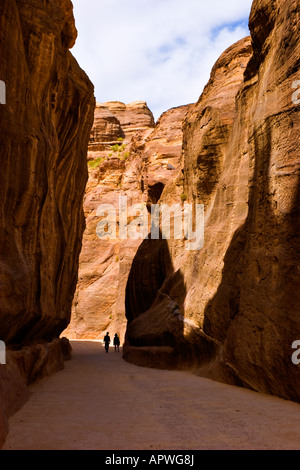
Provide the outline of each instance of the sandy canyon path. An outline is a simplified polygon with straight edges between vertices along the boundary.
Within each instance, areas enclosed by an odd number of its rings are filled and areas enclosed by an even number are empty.
[[[88,450],[92,449],[117,450],[143,450],[250,449],[300,449],[300,404],[261,394],[198,377],[188,372],[158,370],[139,367],[125,362],[120,353],[115,353],[112,349],[106,354],[101,343],[72,341],[73,360],[66,362],[65,369],[30,386],[30,397],[22,409],[11,418],[9,435],[2,450]]]

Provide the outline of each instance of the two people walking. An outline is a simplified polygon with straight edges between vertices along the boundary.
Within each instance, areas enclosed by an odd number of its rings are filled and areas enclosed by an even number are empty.
[[[115,350],[115,352],[119,352],[120,340],[117,334],[118,333],[116,333],[113,339],[113,343]],[[111,340],[109,334],[109,332],[107,332],[104,338],[105,348],[106,353],[108,353],[109,349],[109,347]]]

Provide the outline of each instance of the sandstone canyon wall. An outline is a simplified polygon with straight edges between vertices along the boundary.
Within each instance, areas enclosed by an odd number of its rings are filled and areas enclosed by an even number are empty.
[[[96,105],[94,125],[91,132],[88,155],[89,163],[89,176],[84,203],[84,209],[86,217],[86,230],[84,234],[82,251],[80,257],[79,281],[74,298],[71,321],[64,333],[68,338],[83,339],[102,339],[107,330],[112,334],[118,333],[123,343],[126,327],[125,304],[125,292],[127,280],[133,259],[142,240],[129,238],[124,240],[116,239],[105,240],[97,238],[97,228],[100,218],[97,214],[97,209],[100,204],[110,204],[115,207],[119,224],[119,196],[127,197],[128,205],[155,202],[159,199],[163,188],[180,172],[182,147],[182,123],[191,105],[174,108],[164,113],[155,125],[153,115],[144,101],[138,101],[131,103],[109,102]]]
[[[140,246],[133,262],[126,290],[126,314],[128,321],[124,351],[125,359],[141,365],[176,368],[189,368],[201,375],[299,401],[300,368],[291,362],[292,342],[300,338],[299,295],[300,276],[299,271],[299,105],[292,101],[293,82],[299,79],[299,2],[279,0],[254,0],[250,17],[251,38],[245,38],[224,52],[213,68],[210,80],[199,100],[189,112],[183,125],[183,192],[190,204],[205,204],[205,236],[203,249],[196,251],[186,251],[186,241],[162,240],[145,240]],[[174,182],[169,182],[159,201],[179,201],[178,196],[174,196]]]
[[[43,374],[52,372],[62,366],[64,358],[70,355],[68,343],[58,338],[69,322],[72,302],[77,280],[79,256],[85,224],[82,202],[87,178],[86,158],[88,141],[93,121],[95,104],[93,86],[69,51],[75,42],[77,34],[71,0],[41,2],[37,0],[3,0],[0,4],[0,49],[1,53],[0,78],[6,85],[6,104],[0,107],[0,151],[2,163],[0,178],[0,339],[6,342],[7,350],[7,365],[0,365],[0,417],[0,442],[5,434],[7,414],[22,401],[27,383]]]

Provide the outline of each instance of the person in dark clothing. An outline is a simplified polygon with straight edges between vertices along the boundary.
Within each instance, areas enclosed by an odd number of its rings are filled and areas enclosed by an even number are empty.
[[[117,332],[114,337],[113,343],[115,348],[115,352],[118,351],[119,353],[120,340],[117,334]]]
[[[108,332],[107,332],[104,338],[105,348],[106,353],[108,353],[109,347],[109,345],[111,341],[110,337]]]

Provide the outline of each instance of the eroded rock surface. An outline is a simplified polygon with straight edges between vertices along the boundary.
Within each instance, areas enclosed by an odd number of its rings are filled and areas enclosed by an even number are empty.
[[[251,40],[246,38],[225,51],[212,70],[211,78],[198,102],[189,113],[184,124],[183,150],[184,156],[184,192],[189,203],[201,203],[205,205],[205,239],[203,248],[198,252],[186,252],[186,242],[164,241],[144,241],[134,260],[127,287],[126,312],[129,321],[124,356],[128,360],[143,365],[155,364],[161,367],[191,367],[198,373],[215,379],[246,386],[256,390],[299,401],[300,368],[291,362],[293,340],[300,339],[299,306],[299,151],[299,107],[292,99],[294,81],[299,79],[298,2],[256,0],[253,4],[250,19]],[[158,245],[164,257],[169,259],[168,270],[160,266],[161,255],[150,257]],[[148,298],[148,302],[141,303],[140,298]],[[168,192],[172,202],[173,189]]]
[[[148,347],[147,366],[152,363],[183,368],[197,366],[200,354],[205,362],[215,353],[216,347],[214,342],[204,334],[201,324],[200,309],[205,307],[206,302],[217,288],[221,277],[222,259],[235,229],[234,218],[237,226],[241,217],[247,216],[248,172],[241,154],[233,160],[232,156],[227,153],[235,116],[235,97],[242,83],[245,69],[252,54],[250,38],[246,38],[230,48],[223,54],[213,69],[210,80],[197,104],[191,106],[183,125],[183,170],[178,181],[172,179],[166,187],[159,202],[166,202],[170,205],[182,203],[180,195],[184,195],[190,203],[205,204],[205,213],[213,213],[211,219],[207,218],[205,226],[205,244],[200,252],[187,251],[185,242],[181,240],[148,240],[143,243],[134,259],[127,287],[126,302],[126,314],[129,322],[126,341],[125,358],[143,363],[147,354],[139,346]],[[240,188],[240,178],[246,172],[244,188]],[[228,201],[224,199],[225,186],[232,189],[227,197]],[[240,202],[243,209],[236,209]],[[201,272],[201,265],[206,267]],[[241,191],[243,199],[239,200]],[[164,350],[166,346],[171,349]]]
[[[78,262],[85,223],[82,202],[88,174],[86,160],[88,142],[93,120],[95,103],[92,84],[69,51],[77,37],[71,1],[3,0],[0,5],[0,48],[1,52],[0,79],[6,83],[6,105],[1,105],[0,124],[0,152],[2,161],[0,177],[0,338],[9,347],[16,344],[29,348],[35,343],[34,361],[42,361],[42,351],[46,343],[51,344],[53,338],[57,338],[69,322],[78,273]],[[7,408],[6,398],[1,396],[1,407]],[[51,370],[51,356],[47,368]]]
[[[0,337],[7,343],[50,338],[60,333],[68,323],[73,296],[76,287],[78,260],[84,226],[82,203],[87,177],[86,157],[87,145],[93,118],[94,104],[93,87],[86,75],[79,67],[68,48],[76,38],[70,1],[62,3],[71,10],[66,17],[64,9],[55,0],[40,8],[40,2],[18,2],[9,0],[1,2],[1,48],[6,59],[1,62],[1,77],[7,85],[7,104],[1,107],[1,144],[2,166],[0,188],[1,220],[0,228],[1,246],[0,284],[1,314]]]
[[[106,150],[108,145],[107,142],[111,143],[116,141],[120,138],[124,138],[125,136],[121,126],[120,122],[115,115],[111,112],[109,108],[104,105],[97,103],[96,105],[95,112],[93,128],[92,129],[89,143],[91,151]]]
[[[16,346],[7,348],[6,355],[6,365],[0,365],[0,447],[2,446],[9,428],[9,418],[23,406],[29,396],[28,385],[46,376],[49,376],[63,369],[65,361],[71,359],[72,355],[72,350],[69,341],[65,338],[56,338],[48,343],[44,342],[26,346],[21,348]]]
[[[152,128],[155,124],[153,115],[151,111],[148,107],[146,101],[137,101],[127,104],[121,102],[115,101],[110,101],[103,104],[112,112],[112,113],[119,121],[123,130],[126,135],[132,135],[138,131],[142,131],[148,128]]]

